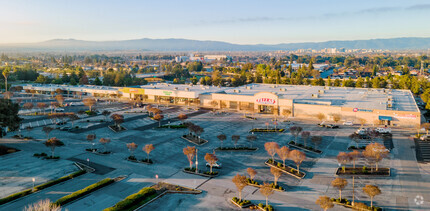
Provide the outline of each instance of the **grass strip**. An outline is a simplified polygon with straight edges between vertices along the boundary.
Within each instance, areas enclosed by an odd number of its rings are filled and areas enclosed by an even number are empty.
[[[97,190],[110,184],[114,182],[114,180],[110,178],[106,178],[83,189],[77,191],[71,194],[65,196],[57,200],[54,204],[61,206],[81,197],[86,195]]]

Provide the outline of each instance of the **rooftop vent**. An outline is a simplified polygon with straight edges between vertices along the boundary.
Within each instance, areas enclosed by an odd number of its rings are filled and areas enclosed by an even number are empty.
[[[280,92],[281,91],[285,92],[286,90],[286,88],[280,88]]]
[[[330,87],[327,86],[323,88],[326,90],[330,90]]]
[[[312,97],[315,98],[319,98],[319,95],[317,94],[312,94]]]
[[[240,93],[240,90],[236,89],[233,91],[236,93]]]
[[[186,86],[185,91],[188,91],[191,90],[187,87]]]
[[[247,91],[248,90],[251,90],[253,88],[250,86],[246,86]]]
[[[174,87],[174,90],[178,90],[178,87]]]
[[[318,93],[322,94],[326,91],[323,90],[318,90]]]

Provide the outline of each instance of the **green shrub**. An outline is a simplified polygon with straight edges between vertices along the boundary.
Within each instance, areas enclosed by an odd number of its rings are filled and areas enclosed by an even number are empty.
[[[264,205],[261,203],[258,204],[259,207],[263,207]]]
[[[342,201],[340,199],[336,199],[336,202],[339,203]]]
[[[59,199],[55,202],[54,203],[60,206],[62,206],[65,204],[90,193],[99,189],[114,182],[114,180],[110,178],[106,178],[83,189],[77,191],[71,194],[65,196]]]
[[[277,163],[278,168],[279,167],[282,167],[282,163]]]
[[[32,193],[32,189],[28,189],[23,191],[22,191],[8,196],[4,198],[0,199],[0,205],[7,203],[14,200],[30,194]]]
[[[342,171],[345,171],[345,166],[342,166]]]
[[[295,173],[295,169],[291,168],[290,172],[294,174]]]
[[[154,196],[155,198],[156,193],[155,189],[151,187],[145,187],[138,192],[127,197],[123,200],[119,202],[112,207],[104,209],[104,211],[118,211],[127,210],[135,206],[145,203],[145,202],[151,200]]]

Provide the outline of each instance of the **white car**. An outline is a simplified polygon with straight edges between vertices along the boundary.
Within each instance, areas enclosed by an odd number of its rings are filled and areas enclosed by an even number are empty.
[[[342,124],[344,125],[351,126],[353,126],[353,122],[351,121],[346,121]]]
[[[214,165],[211,167],[216,168],[220,169],[222,165],[220,164],[222,163],[215,162],[217,163],[213,164]],[[205,164],[207,165],[205,166],[210,167],[210,164],[208,163]]]
[[[62,108],[56,108],[55,111],[58,112],[64,112],[64,109]]]
[[[367,129],[363,128],[358,129],[355,133],[361,135],[366,135],[367,133]]]
[[[387,133],[391,133],[391,128],[376,128],[375,131],[377,131],[379,133],[383,133],[383,134]]]
[[[420,138],[420,140],[425,141],[429,141],[430,139],[430,135],[422,135]]]

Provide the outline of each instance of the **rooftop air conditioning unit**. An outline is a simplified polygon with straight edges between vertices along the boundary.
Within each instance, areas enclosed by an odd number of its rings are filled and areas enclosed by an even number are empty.
[[[174,87],[174,90],[178,90],[178,87]]]
[[[280,91],[284,91],[285,93],[286,89],[287,88],[280,88]]]
[[[390,108],[392,108],[392,104],[390,103],[388,103],[387,107]]]
[[[315,98],[319,98],[319,95],[317,94],[312,94],[312,97]]]
[[[324,87],[325,90],[330,90],[330,87],[326,87],[328,86]]]
[[[188,91],[191,90],[187,87],[186,86],[185,91]]]
[[[324,90],[318,90],[318,93],[323,94],[324,92]]]
[[[236,93],[240,93],[240,90],[236,89],[233,91]]]
[[[253,88],[251,86],[247,86],[246,89],[251,90]]]

